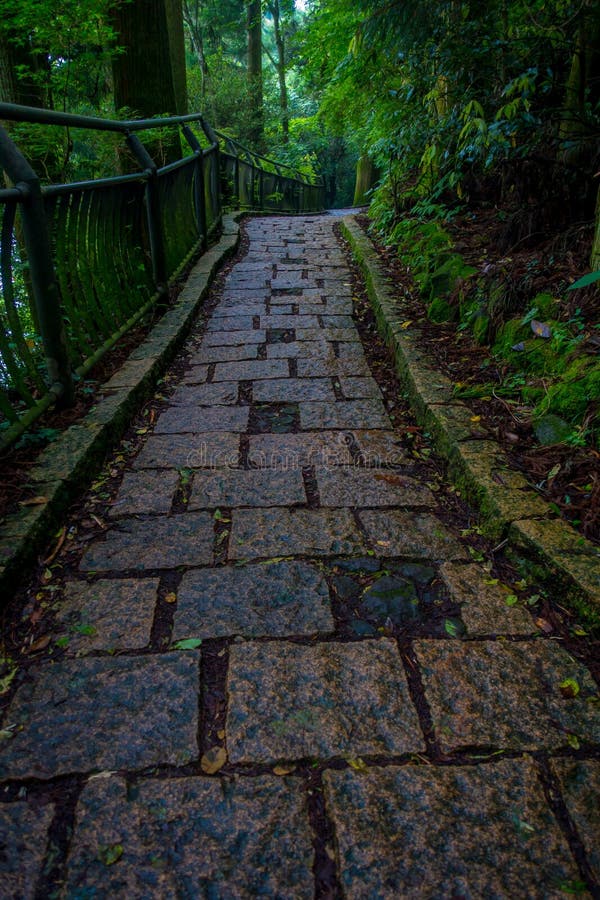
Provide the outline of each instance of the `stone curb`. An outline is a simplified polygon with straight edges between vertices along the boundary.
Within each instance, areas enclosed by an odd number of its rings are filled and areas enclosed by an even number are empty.
[[[99,390],[100,397],[96,405],[83,420],[70,427],[42,452],[29,477],[35,488],[37,502],[7,517],[0,530],[0,594],[5,602],[33,563],[37,555],[59,525],[66,509],[86,486],[101,466],[107,453],[120,439],[140,405],[153,393],[158,379],[173,359],[185,340],[219,267],[237,248],[240,235],[238,221],[242,213],[223,215],[223,225],[221,239],[201,257],[193,268],[174,306],[163,316],[115,374]]]
[[[505,539],[521,550],[529,551],[547,568],[558,574],[575,601],[583,599],[598,613],[600,609],[600,549],[582,536],[564,521],[552,518],[551,509],[528,484],[522,474],[510,469],[508,458],[498,443],[477,430],[472,411],[464,404],[454,399],[452,382],[437,370],[434,360],[421,349],[416,338],[412,337],[395,300],[394,286],[386,276],[374,247],[352,215],[341,219],[342,230],[364,275],[368,293],[380,331],[393,354],[397,370],[418,420],[432,434],[437,450],[447,459],[449,474],[468,500],[480,509],[486,530],[494,538]]]

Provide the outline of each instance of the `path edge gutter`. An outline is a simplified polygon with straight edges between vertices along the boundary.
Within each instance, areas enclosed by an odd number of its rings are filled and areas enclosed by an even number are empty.
[[[245,213],[233,212],[223,216],[221,237],[194,265],[175,303],[155,325],[113,376],[99,388],[99,401],[85,417],[65,430],[58,439],[43,450],[29,474],[29,480],[35,490],[36,503],[7,516],[0,528],[0,609],[9,602],[11,594],[28,575],[38,556],[61,525],[67,508],[88,486],[103,464],[107,454],[119,441],[142,405],[154,392],[158,381],[174,358],[188,336],[216,275],[225,261],[236,252],[240,238],[239,221]]]
[[[524,476],[510,467],[508,458],[499,444],[487,435],[477,435],[473,412],[463,403],[452,397],[453,383],[438,370],[434,361],[419,345],[418,339],[412,336],[395,299],[397,291],[380,262],[375,247],[352,215],[341,219],[341,229],[363,274],[379,330],[393,355],[396,369],[419,424],[430,432],[437,450],[446,460],[450,477],[466,499],[480,511],[484,528],[489,535],[501,542],[506,541],[518,551],[526,551],[551,573],[558,577],[576,610],[583,599],[597,617],[600,613],[600,549],[581,535],[567,523],[554,517],[549,506],[528,483]]]

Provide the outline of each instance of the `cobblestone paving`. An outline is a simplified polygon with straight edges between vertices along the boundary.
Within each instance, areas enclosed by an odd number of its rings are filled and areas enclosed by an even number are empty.
[[[188,365],[112,499],[103,533],[89,541],[65,577],[55,610],[54,653],[20,678],[0,726],[0,897],[230,897],[467,898],[600,896],[600,709],[598,687],[583,664],[575,659],[471,557],[467,543],[440,506],[439,485],[422,477],[368,364],[354,321],[350,271],[330,217],[252,219],[247,226],[251,248],[228,274],[211,318],[191,336]]]

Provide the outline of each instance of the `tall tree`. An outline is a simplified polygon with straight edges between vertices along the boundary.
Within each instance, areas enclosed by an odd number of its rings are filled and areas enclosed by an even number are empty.
[[[256,147],[260,148],[263,140],[264,128],[263,87],[262,54],[262,5],[261,0],[245,0],[246,12],[247,54],[247,68],[249,92],[251,107],[252,121],[248,137],[251,143]]]
[[[267,7],[273,21],[273,28],[276,52],[275,59],[266,47],[265,49],[277,72],[279,88],[279,103],[281,116],[282,142],[286,145],[289,141],[289,116],[288,93],[286,78],[286,70],[287,66],[285,38],[282,21],[280,0],[269,0]]]
[[[120,50],[113,59],[114,101],[116,110],[126,109],[131,113],[144,117],[165,114],[179,114],[186,109],[185,72],[176,58],[178,54],[184,57],[183,42],[183,20],[181,0],[134,0],[116,7],[113,12],[113,20],[116,33],[116,40]]]

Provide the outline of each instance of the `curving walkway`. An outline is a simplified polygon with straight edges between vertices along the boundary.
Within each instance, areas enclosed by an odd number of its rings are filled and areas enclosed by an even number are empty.
[[[65,655],[34,667],[18,688],[0,726],[0,865],[5,871],[1,896],[128,897],[556,897],[597,890],[600,879],[600,707],[592,675],[555,640],[538,632],[535,619],[472,559],[464,534],[449,524],[438,483],[425,478],[397,419],[395,428],[368,364],[353,317],[351,275],[331,217],[253,219],[247,224],[250,252],[232,268],[206,327],[192,335],[188,366],[118,489],[106,533],[89,543],[67,578],[56,614],[56,638]]]

